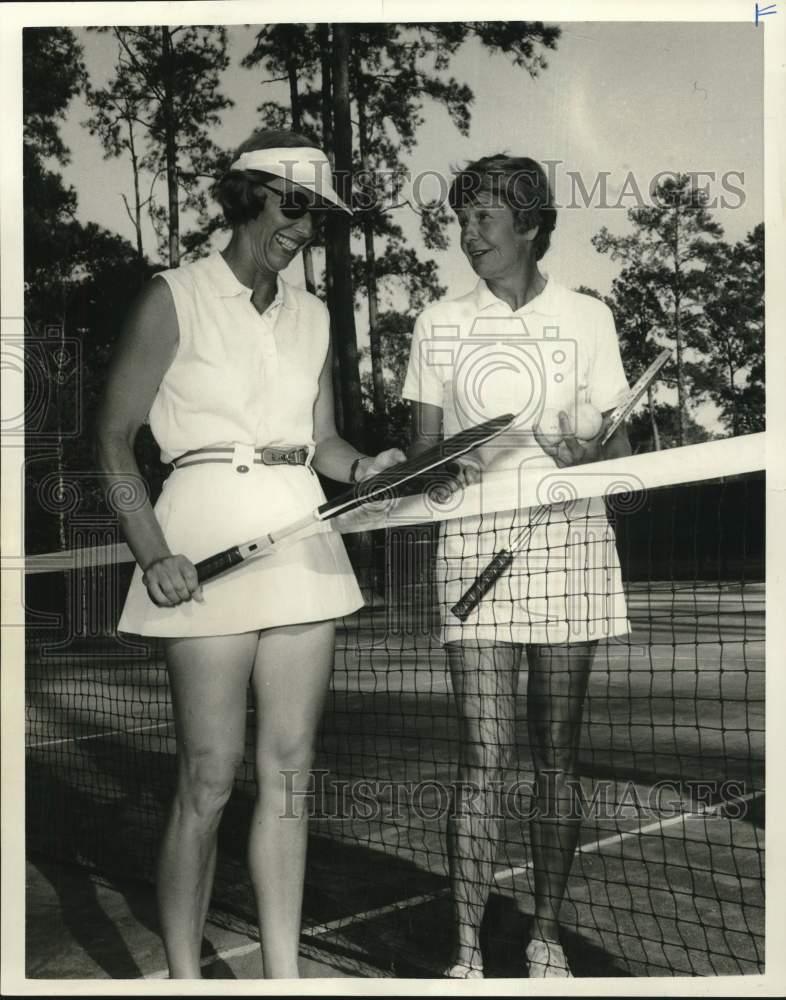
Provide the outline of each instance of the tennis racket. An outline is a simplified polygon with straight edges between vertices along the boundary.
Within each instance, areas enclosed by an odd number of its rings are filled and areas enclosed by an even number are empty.
[[[546,521],[550,510],[547,505],[534,508],[529,522],[514,538],[508,547],[502,549],[494,555],[492,559],[458,601],[451,609],[452,614],[459,620],[464,622],[485,596],[494,586],[499,578],[509,569],[516,555],[526,544],[534,528]],[[601,440],[601,446],[605,445],[632,410],[640,398],[671,356],[669,349],[664,349],[636,382],[622,403],[612,413],[610,421]]]
[[[450,465],[451,461],[488,442],[511,427],[515,418],[515,414],[504,414],[478,425],[474,426],[442,441],[416,458],[393,467],[356,485],[333,500],[327,501],[305,516],[273,532],[268,532],[242,544],[231,547],[199,562],[195,566],[200,584],[245,561],[280,549],[285,542],[292,543],[313,531],[314,525],[331,519],[368,504],[422,491],[424,476]]]
[[[622,423],[626,420],[638,401],[657,376],[661,369],[670,358],[671,354],[670,349],[664,349],[640,377],[629,392],[622,404],[612,411],[610,421],[601,438],[601,447],[605,446]]]

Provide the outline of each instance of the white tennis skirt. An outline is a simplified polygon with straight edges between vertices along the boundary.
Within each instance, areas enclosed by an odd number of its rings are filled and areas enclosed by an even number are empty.
[[[317,525],[316,533],[284,547],[274,554],[247,561],[203,585],[204,604],[192,600],[172,608],[159,608],[150,600],[139,566],[135,570],[118,627],[119,632],[166,637],[226,635],[291,624],[332,619],[352,613],[364,603],[341,537],[326,525]],[[253,464],[246,473],[238,473],[231,464],[209,463],[175,469],[166,481],[154,511],[172,553],[186,555],[193,563],[295,521],[326,500],[316,475],[308,467]]]
[[[601,498],[553,505],[547,522],[534,527],[528,540],[508,568],[463,624],[450,611],[498,551],[509,547],[522,528],[529,523],[530,510],[497,513],[446,521],[440,539],[437,561],[437,578],[442,624],[441,641],[534,643],[547,644],[591,641],[629,633],[630,629],[614,534]]]

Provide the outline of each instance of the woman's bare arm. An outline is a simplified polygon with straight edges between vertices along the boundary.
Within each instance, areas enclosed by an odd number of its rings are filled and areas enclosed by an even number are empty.
[[[179,337],[177,319],[172,296],[166,281],[152,280],[140,294],[124,324],[109,371],[96,426],[96,448],[98,465],[107,477],[107,493],[117,512],[120,525],[135,558],[145,572],[149,592],[156,603],[170,605],[190,598],[197,589],[196,573],[190,581],[189,561],[171,554],[154,513],[134,455],[134,440],[150,409],[159,386],[176,353]]]
[[[432,404],[413,402],[412,407],[413,437],[408,453],[410,458],[415,458],[441,441],[443,436],[443,412],[442,408]]]

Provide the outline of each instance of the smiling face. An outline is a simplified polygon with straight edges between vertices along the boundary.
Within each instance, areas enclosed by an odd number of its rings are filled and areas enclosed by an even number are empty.
[[[272,178],[265,186],[266,199],[262,210],[257,217],[247,223],[251,254],[257,270],[263,273],[275,273],[285,269],[294,258],[313,238],[315,229],[311,214],[307,212],[299,219],[288,218],[282,211],[282,199],[285,194],[285,182],[279,178]]]
[[[521,275],[534,257],[533,240],[537,232],[537,226],[523,231],[517,229],[512,209],[491,191],[478,191],[471,203],[456,209],[456,216],[461,229],[461,247],[476,274],[485,279],[498,280]]]

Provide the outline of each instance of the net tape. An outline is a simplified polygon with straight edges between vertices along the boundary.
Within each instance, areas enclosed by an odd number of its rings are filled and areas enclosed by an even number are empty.
[[[438,523],[462,517],[523,509],[596,497],[620,496],[684,482],[697,482],[761,470],[765,468],[765,433],[759,433],[732,440],[725,440],[573,467],[532,474],[525,464],[514,477],[507,473],[487,476],[480,483],[461,489],[446,503],[439,502],[429,490],[409,496],[378,502],[328,521],[333,530],[346,534],[420,524]],[[3,557],[2,566],[9,570],[23,568],[26,573],[42,573],[72,567],[73,552],[34,554],[23,558]],[[125,543],[80,549],[80,557],[86,565],[133,561],[133,555]]]

